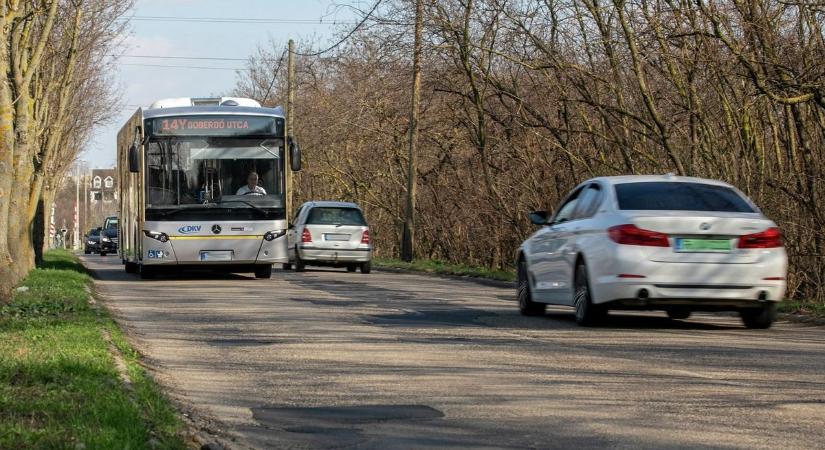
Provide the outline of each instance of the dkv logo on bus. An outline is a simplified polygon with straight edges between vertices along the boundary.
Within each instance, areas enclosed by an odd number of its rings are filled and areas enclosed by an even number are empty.
[[[177,231],[181,234],[191,234],[200,232],[201,228],[201,225],[184,225],[186,226],[181,226]]]

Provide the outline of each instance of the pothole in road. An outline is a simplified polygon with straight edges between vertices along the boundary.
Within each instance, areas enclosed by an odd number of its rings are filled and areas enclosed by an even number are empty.
[[[348,307],[364,305],[367,302],[361,301],[340,300],[318,299],[314,299],[310,298],[306,299],[302,298],[291,298],[290,300],[298,302],[308,302],[318,306]]]
[[[216,339],[206,340],[205,342],[210,345],[222,347],[232,347],[255,346],[265,346],[279,343],[281,341],[275,340],[252,339],[244,338],[239,338],[235,339]]]
[[[469,309],[438,309],[436,310],[426,310],[406,311],[396,314],[374,315],[365,320],[370,324],[389,326],[420,326],[424,325],[439,326],[449,325],[450,326],[488,326],[481,319],[497,315],[494,313],[485,311]]]
[[[429,406],[419,405],[356,405],[352,406],[306,407],[264,407],[252,409],[253,418],[262,424],[279,427],[297,432],[310,433],[339,428],[343,424],[351,425],[390,421],[439,419],[445,416],[442,412]]]

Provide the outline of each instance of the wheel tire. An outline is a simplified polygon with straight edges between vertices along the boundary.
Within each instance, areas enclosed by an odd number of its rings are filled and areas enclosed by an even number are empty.
[[[100,256],[103,257],[104,257],[108,254],[105,252],[100,252]]]
[[[371,262],[365,262],[360,265],[360,270],[362,274],[369,274],[371,271]]]
[[[539,316],[544,314],[546,309],[546,304],[533,302],[527,274],[525,261],[521,260],[518,264],[518,273],[517,296],[519,310],[522,315],[527,316]]]
[[[306,266],[303,260],[302,261],[296,250],[295,261],[295,271],[298,272],[305,272],[306,268]]]
[[[287,263],[283,264],[283,270],[292,270],[292,264],[290,263]]]
[[[138,264],[130,262],[127,261],[125,264],[125,271],[128,273],[137,273],[139,270]]]
[[[767,329],[771,327],[777,316],[776,304],[774,303],[758,308],[743,310],[740,312],[740,316],[746,328],[753,329]]]
[[[357,266],[353,265],[348,265],[347,267],[346,265],[346,270],[351,273],[356,272],[357,268]]]
[[[602,307],[593,304],[590,293],[590,289],[586,266],[582,261],[577,264],[574,280],[574,293],[573,302],[575,310],[575,319],[578,324],[582,326],[592,326],[604,319],[606,312]]]
[[[139,274],[141,279],[151,279],[155,277],[156,273],[157,272],[153,269],[155,268],[148,267],[142,264],[141,263],[138,267]]]
[[[261,265],[255,268],[254,274],[257,279],[270,279],[272,274],[272,265],[266,264],[268,265]]]
[[[87,250],[84,250],[84,254],[88,255],[92,252],[91,251]]]
[[[676,309],[672,310],[667,310],[666,312],[668,317],[673,320],[683,320],[688,319],[691,315],[691,311],[683,309]]]

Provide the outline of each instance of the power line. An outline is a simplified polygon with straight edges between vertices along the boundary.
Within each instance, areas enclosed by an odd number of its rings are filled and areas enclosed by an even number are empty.
[[[278,61],[278,64],[273,74],[273,77],[270,83],[266,93],[262,98],[262,101],[266,101],[267,98],[269,94],[270,93],[282,64],[284,56],[285,56],[286,52],[286,50],[283,51]]]
[[[122,58],[165,59],[201,60],[229,61],[248,61],[248,58],[237,58],[215,57],[198,57],[178,56],[156,55],[125,55],[109,54],[110,57]]]
[[[118,63],[118,65],[123,66],[155,67],[164,68],[180,68],[195,69],[218,70],[229,70],[233,71],[250,70],[247,68],[237,68],[215,67],[199,66],[177,65],[148,64],[134,63]]]
[[[171,16],[133,16],[120,18],[120,20],[133,21],[183,22],[206,23],[229,23],[252,24],[299,24],[312,25],[316,24],[323,25],[352,25],[357,22],[345,21],[330,21],[322,19],[315,20],[311,19],[285,19],[263,18],[232,18],[210,17],[193,17]]]
[[[357,32],[364,23],[369,19],[379,6],[382,2],[382,0],[376,0],[374,4],[367,14],[358,22],[354,28],[341,39],[333,45],[321,51],[310,53],[304,53],[296,52],[295,54],[299,56],[310,57],[319,56],[332,50],[333,50],[342,44]]]

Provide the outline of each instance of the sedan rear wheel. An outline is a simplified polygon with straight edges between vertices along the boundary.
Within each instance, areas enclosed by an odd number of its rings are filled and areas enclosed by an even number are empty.
[[[763,307],[743,310],[740,313],[741,318],[746,328],[753,329],[767,329],[771,327],[777,316],[776,305],[772,303]]]
[[[525,261],[521,260],[518,265],[518,274],[517,297],[519,310],[522,315],[529,316],[537,316],[545,314],[546,304],[533,302],[527,274]]]
[[[602,320],[606,315],[606,311],[601,307],[592,303],[586,266],[583,262],[579,262],[576,268],[574,287],[575,285],[574,296],[575,319],[578,324],[584,326],[590,326],[595,324]]]
[[[669,318],[675,320],[683,320],[688,319],[691,315],[691,311],[684,309],[673,309],[665,311]]]

